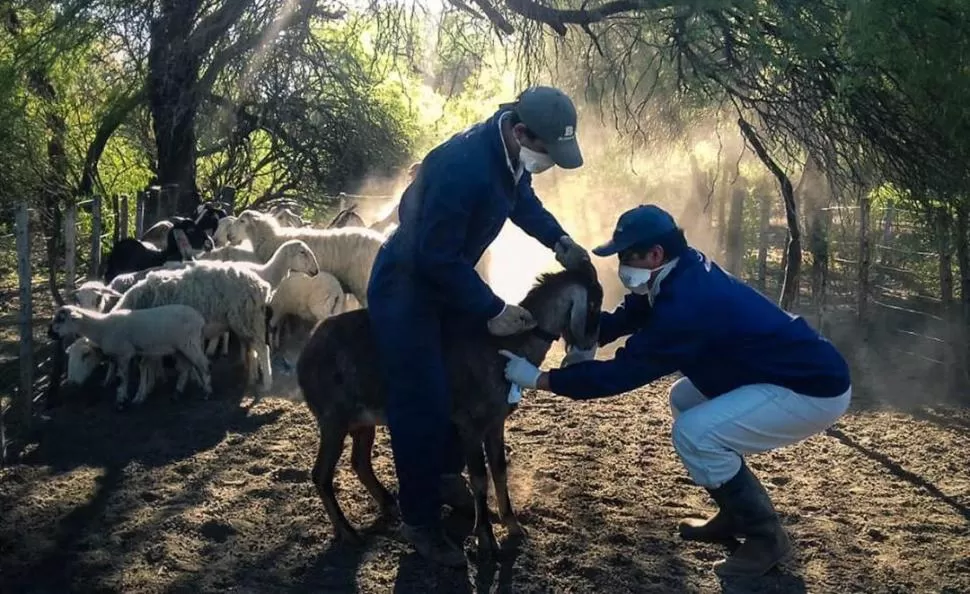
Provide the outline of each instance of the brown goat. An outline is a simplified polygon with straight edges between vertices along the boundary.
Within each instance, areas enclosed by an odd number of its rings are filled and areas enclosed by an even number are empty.
[[[504,377],[505,358],[497,352],[504,348],[540,365],[555,340],[562,336],[566,343],[587,349],[596,344],[603,292],[591,265],[588,272],[565,271],[543,275],[520,304],[532,313],[538,324],[537,329],[514,337],[498,338],[487,334],[448,341],[444,346],[452,400],[452,418],[463,441],[476,508],[475,533],[477,537],[480,559],[487,559],[498,548],[488,516],[487,499],[488,487],[483,445],[494,483],[501,520],[514,538],[525,534],[512,509],[508,491],[504,438],[504,421],[517,405],[507,403],[511,385]],[[353,440],[351,465],[386,517],[396,515],[395,499],[374,474],[371,461],[376,425],[386,425],[385,396],[366,308],[331,317],[319,324],[302,351],[297,364],[297,378],[307,404],[319,425],[320,443],[312,478],[338,537],[358,542],[359,536],[343,514],[334,496],[333,477],[348,432]]]

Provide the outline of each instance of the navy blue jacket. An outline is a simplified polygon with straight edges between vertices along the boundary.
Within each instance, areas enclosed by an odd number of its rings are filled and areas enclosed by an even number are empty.
[[[597,398],[626,392],[678,371],[687,376],[701,393],[710,399],[745,385],[764,383],[778,385],[808,396],[833,397],[843,394],[851,386],[848,364],[834,346],[819,334],[802,318],[786,312],[752,288],[727,273],[701,253],[691,248],[684,253],[674,269],[662,280],[652,308],[646,295],[628,295],[622,305],[612,313],[604,313],[601,320],[600,345],[606,345],[623,336],[632,335],[612,360],[583,362],[549,372],[550,391],[577,399]]]
[[[417,177],[404,192],[399,207],[400,225],[382,247],[375,261],[369,285],[396,287],[402,291],[417,290],[421,299],[429,299],[463,317],[486,320],[500,313],[505,304],[476,273],[474,267],[487,247],[495,240],[507,218],[550,249],[565,233],[553,216],[542,206],[531,186],[531,174],[524,171],[516,185],[508,164],[501,134],[497,123],[502,109],[488,119],[457,134],[432,150],[423,161]]]

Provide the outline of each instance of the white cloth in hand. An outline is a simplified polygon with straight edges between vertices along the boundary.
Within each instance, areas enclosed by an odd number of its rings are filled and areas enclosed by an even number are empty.
[[[531,389],[535,388],[539,377],[542,373],[539,369],[527,360],[506,350],[500,350],[499,353],[509,359],[506,365],[504,373],[507,380],[522,387]]]

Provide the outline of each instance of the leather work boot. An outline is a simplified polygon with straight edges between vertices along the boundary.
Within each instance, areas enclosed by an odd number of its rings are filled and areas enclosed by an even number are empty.
[[[722,510],[735,521],[735,530],[744,536],[744,542],[726,559],[715,565],[715,572],[719,577],[748,576],[762,576],[791,553],[791,542],[781,523],[766,490],[742,460],[742,465],[738,474],[720,487],[711,491]]]
[[[465,567],[467,563],[464,551],[448,539],[440,525],[430,525],[414,526],[402,523],[400,530],[401,535],[412,545],[421,556],[432,562],[449,567]]]
[[[683,540],[716,543],[728,542],[734,539],[734,523],[728,514],[723,509],[719,509],[715,515],[705,520],[693,518],[687,518],[679,523],[678,528],[680,536]]]
[[[474,513],[475,508],[474,497],[463,475],[459,474],[445,474],[441,476],[440,491],[441,501],[455,510],[467,513]]]

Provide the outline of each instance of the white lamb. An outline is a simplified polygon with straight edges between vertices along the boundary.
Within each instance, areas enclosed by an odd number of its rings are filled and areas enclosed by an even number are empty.
[[[107,286],[102,281],[91,280],[83,283],[72,292],[69,296],[79,307],[94,311],[105,311],[111,308],[117,301],[121,297],[121,293]]]
[[[198,260],[193,264],[208,266],[217,265],[229,265],[245,267],[254,272],[267,282],[275,290],[288,276],[291,272],[314,276],[320,271],[314,255],[306,243],[299,240],[291,240],[280,245],[268,262],[261,264],[249,262],[236,262],[232,263],[207,260]],[[223,355],[228,354],[229,333],[225,332],[221,336],[210,342],[206,350],[207,355],[212,356],[216,351],[221,338],[222,346]]]
[[[265,261],[256,254],[253,250],[243,246],[227,244],[199,255],[196,261],[203,261],[210,260],[214,261],[239,262],[247,262],[260,264]]]
[[[216,230],[213,236],[213,241],[215,246],[219,247],[228,245],[228,230],[231,224],[236,218],[235,216],[229,215],[220,219],[219,220]]]
[[[292,227],[302,227],[306,226],[305,221],[298,215],[285,206],[277,206],[270,210],[269,214],[275,218],[279,222],[281,226]]]
[[[127,309],[144,309],[166,304],[180,304],[190,306],[199,311],[206,320],[205,338],[213,339],[228,331],[235,333],[244,346],[247,360],[251,351],[255,351],[263,381],[262,389],[269,390],[272,380],[268,345],[266,339],[266,307],[271,294],[271,285],[247,267],[236,265],[195,265],[176,270],[159,270],[150,273],[125,293],[117,307]],[[255,379],[256,369],[250,367],[250,381]]]
[[[314,276],[303,274],[292,274],[282,281],[269,302],[272,313],[269,326],[274,349],[279,347],[280,322],[285,315],[291,314],[306,320],[317,322],[342,312],[345,308],[345,293],[338,279],[329,273],[321,272]]]
[[[101,385],[105,387],[109,385],[114,376],[115,364],[112,358],[106,356],[93,342],[82,336],[66,348],[67,362],[67,369],[65,386],[69,388],[81,386],[86,383],[88,379],[102,362],[107,362],[108,366]],[[162,375],[164,371],[162,358],[145,356],[139,359],[140,373],[139,394],[143,393],[142,399],[153,390],[157,377]],[[179,374],[191,372],[191,365],[178,356],[175,361]]]
[[[159,358],[166,355],[175,355],[186,360],[207,397],[211,394],[211,378],[207,361],[202,348],[203,331],[206,323],[204,317],[191,307],[180,305],[167,305],[134,311],[119,307],[108,313],[89,311],[76,306],[67,305],[58,308],[51,325],[52,331],[60,337],[82,336],[88,339],[103,353],[114,358],[121,379],[116,398],[117,407],[122,407],[126,399],[129,379],[129,361],[136,356]],[[143,402],[148,390],[147,366],[143,365],[138,393],[132,401],[136,404]],[[184,368],[180,371],[176,389],[180,394],[184,391],[190,369]]]
[[[288,240],[299,239],[307,243],[315,255],[321,270],[333,274],[357,299],[365,308],[367,287],[374,260],[385,238],[378,232],[364,228],[319,229],[282,227],[273,217],[256,211],[247,210],[240,214],[229,230],[230,241],[234,243],[248,238],[252,243],[254,252],[267,260],[281,244]]]

